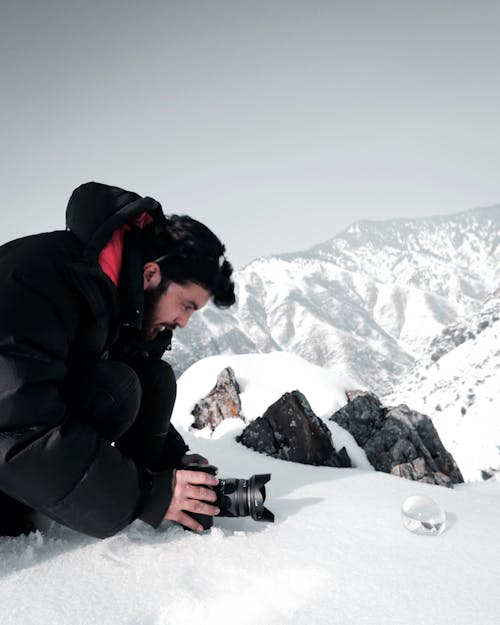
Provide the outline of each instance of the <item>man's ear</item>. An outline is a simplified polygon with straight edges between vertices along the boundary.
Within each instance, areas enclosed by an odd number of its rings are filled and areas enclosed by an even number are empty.
[[[161,273],[159,265],[155,262],[149,262],[144,265],[143,277],[144,281],[144,290],[150,290],[160,285],[161,279]]]

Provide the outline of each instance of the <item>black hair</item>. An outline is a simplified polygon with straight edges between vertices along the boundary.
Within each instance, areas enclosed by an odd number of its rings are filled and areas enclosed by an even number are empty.
[[[215,305],[220,308],[229,307],[235,303],[234,283],[231,278],[233,270],[231,263],[225,258],[225,247],[212,231],[203,224],[186,215],[171,215],[166,217],[161,227],[155,226],[146,227],[143,233],[143,262],[158,262],[162,276],[162,284],[166,289],[169,283],[185,284],[191,282],[198,284],[210,291]]]

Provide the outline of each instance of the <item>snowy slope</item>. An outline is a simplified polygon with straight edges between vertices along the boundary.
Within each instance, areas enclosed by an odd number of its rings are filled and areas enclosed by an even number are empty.
[[[281,350],[296,354],[314,363],[359,379],[363,386],[379,392],[408,372],[432,339],[445,327],[474,310],[500,283],[500,207],[496,206],[445,217],[379,222],[358,222],[329,241],[306,252],[258,259],[236,274],[238,301],[233,309],[222,312],[210,307],[198,314],[187,329],[176,333],[171,360],[179,373],[202,357],[217,353],[267,352]]]
[[[157,532],[139,522],[106,541],[84,537],[48,521],[43,533],[15,539],[0,538],[0,599],[2,622],[12,625],[186,625],[198,622],[208,625],[232,622],[242,625],[379,625],[420,625],[425,622],[434,625],[497,625],[500,621],[498,554],[500,550],[500,482],[468,484],[453,490],[412,482],[365,469],[337,469],[293,464],[260,455],[234,442],[234,433],[244,425],[237,419],[232,427],[207,438],[205,431],[194,435],[184,432],[189,444],[219,466],[221,477],[248,477],[254,473],[272,473],[266,504],[277,515],[275,524],[257,523],[248,518],[216,520],[212,530],[198,536],[165,522]],[[279,395],[295,375],[304,381],[316,410],[327,412],[341,402],[345,381],[325,373],[321,380],[308,365],[285,355],[237,360],[231,362],[246,393],[243,399],[247,417],[260,409],[260,394]],[[400,522],[400,506],[407,496],[424,493],[433,497],[447,512],[447,530],[439,536],[427,537],[410,534]],[[215,358],[190,371],[179,382],[179,400],[175,418],[180,429],[190,420],[186,411],[214,384],[221,362]]]
[[[445,329],[443,333],[435,339],[419,365],[384,401],[389,404],[406,403],[413,408],[430,415],[445,445],[456,459],[466,480],[481,479],[482,470],[500,469],[500,292],[497,292],[474,314]]]

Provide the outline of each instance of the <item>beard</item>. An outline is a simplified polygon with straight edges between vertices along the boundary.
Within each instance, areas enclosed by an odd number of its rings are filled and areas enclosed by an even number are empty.
[[[166,285],[161,282],[158,286],[144,291],[144,314],[141,335],[142,339],[146,342],[151,340],[149,336],[152,328],[154,318],[154,314],[158,301],[168,288],[168,284]]]

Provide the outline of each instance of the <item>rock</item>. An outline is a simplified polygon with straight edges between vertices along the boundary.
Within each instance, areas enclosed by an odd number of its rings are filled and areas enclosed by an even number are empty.
[[[439,471],[435,472],[431,479],[429,476],[426,463],[423,458],[417,458],[411,462],[395,465],[391,469],[390,473],[396,476],[415,481],[418,481],[435,484],[443,486],[452,486],[449,477]]]
[[[490,467],[481,471],[481,475],[483,480],[486,481],[490,479],[493,479],[497,481],[500,481],[500,466],[494,468],[490,466]]]
[[[351,401],[356,398],[356,397],[365,395],[368,392],[361,390],[346,390],[345,392],[346,398],[347,396],[348,401]]]
[[[333,445],[330,431],[325,423],[314,414],[307,400],[303,394],[296,390],[285,394],[276,402],[267,409],[263,416],[259,417],[249,424],[237,439],[241,443],[255,450],[280,459],[306,464],[339,467],[351,467],[351,462],[344,447],[337,453]]]
[[[241,417],[241,403],[239,395],[240,390],[233,370],[228,366],[218,375],[216,385],[205,398],[202,399],[196,404],[191,413],[195,417],[192,427],[196,429],[202,429],[207,426],[214,430],[224,419]]]
[[[451,454],[445,449],[431,420],[428,416],[412,410],[403,404],[393,408],[385,407],[374,394],[367,392],[349,392],[350,401],[332,416],[331,420],[350,432],[359,446],[363,448],[369,461],[375,469],[412,480],[447,486],[463,482],[463,477]]]

